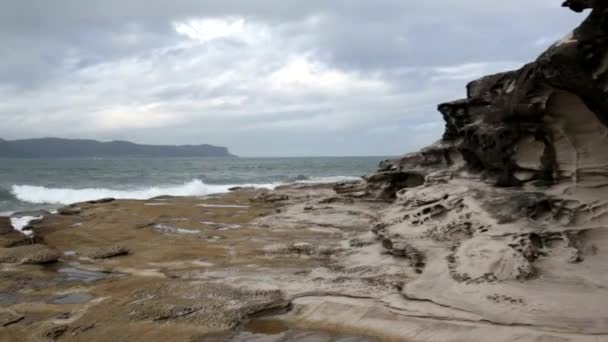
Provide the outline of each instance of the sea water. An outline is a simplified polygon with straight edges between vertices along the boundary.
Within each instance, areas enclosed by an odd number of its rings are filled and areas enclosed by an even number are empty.
[[[120,199],[147,199],[161,195],[184,196],[202,196],[210,194],[227,192],[229,188],[236,186],[252,186],[270,188],[289,182],[330,182],[355,179],[373,172],[380,161],[387,157],[319,157],[315,158],[150,158],[128,159],[56,159],[52,160],[38,159],[0,159],[0,215],[16,211],[40,209],[52,209],[66,204],[109,197]]]

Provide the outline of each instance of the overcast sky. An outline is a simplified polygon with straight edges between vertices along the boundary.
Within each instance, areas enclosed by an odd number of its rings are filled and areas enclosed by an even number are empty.
[[[239,156],[363,155],[396,155],[411,151],[438,139],[444,129],[436,104],[464,97],[466,82],[486,74],[516,68],[529,61],[578,24],[584,17],[562,8],[559,0],[423,0],[102,0],[0,0],[0,138],[11,139],[52,136],[106,140],[118,139],[153,144],[188,144],[211,143],[228,147]]]

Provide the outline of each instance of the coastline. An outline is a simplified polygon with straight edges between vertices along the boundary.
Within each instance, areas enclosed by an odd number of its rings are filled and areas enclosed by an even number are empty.
[[[347,338],[351,341],[377,341],[418,340],[422,328],[427,339],[437,341],[486,341],[491,330],[496,341],[507,341],[515,334],[541,339],[576,337],[576,341],[595,341],[596,336],[489,323],[482,317],[428,302],[422,302],[401,296],[403,281],[417,277],[416,265],[405,262],[400,255],[387,254],[369,230],[369,225],[391,206],[386,202],[337,194],[331,184],[285,184],[272,191],[246,188],[204,197],[163,197],[147,200],[110,200],[74,204],[32,223],[35,245],[1,249],[0,259],[20,258],[34,261],[53,253],[55,263],[3,266],[4,279],[0,284],[2,293],[14,295],[1,299],[12,308],[0,309],[2,315],[13,321],[27,320],[28,324],[8,324],[0,333],[2,339],[29,338],[57,334],[75,341],[128,339],[160,340],[165,336],[185,340],[256,338],[277,338],[288,336],[309,336],[313,338]],[[199,299],[192,302],[192,296],[206,296],[210,290],[214,301]],[[66,298],[67,303],[56,304],[57,298]]]

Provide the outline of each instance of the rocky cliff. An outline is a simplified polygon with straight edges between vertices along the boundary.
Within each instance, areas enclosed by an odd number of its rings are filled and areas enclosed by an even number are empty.
[[[387,252],[408,259],[420,275],[405,284],[401,292],[406,298],[426,301],[477,315],[492,323],[533,326],[548,330],[596,334],[608,332],[608,152],[608,1],[572,1],[562,4],[577,12],[590,11],[586,20],[575,30],[553,45],[535,61],[517,70],[484,77],[467,84],[467,98],[438,105],[446,123],[445,133],[439,142],[418,152],[381,163],[378,173],[368,178],[365,184],[343,185],[336,188],[340,193],[363,196],[374,196],[392,202],[374,224],[373,230]]]
[[[379,170],[403,178],[403,173],[428,175],[435,171],[469,171],[500,186],[520,186],[526,184],[544,185],[570,182],[575,184],[587,181],[605,181],[608,165],[608,156],[602,152],[606,145],[606,127],[608,119],[608,5],[605,1],[568,1],[563,4],[578,12],[588,8],[593,9],[582,25],[553,45],[535,61],[517,70],[484,77],[467,85],[467,99],[441,104],[438,108],[447,123],[443,139],[435,145],[400,159],[385,161]]]

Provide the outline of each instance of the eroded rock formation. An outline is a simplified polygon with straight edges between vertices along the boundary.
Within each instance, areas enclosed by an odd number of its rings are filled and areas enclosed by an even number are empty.
[[[429,301],[444,306],[476,314],[493,323],[528,325],[556,331],[608,334],[608,293],[606,289],[608,252],[608,124],[608,1],[566,1],[564,6],[578,12],[591,9],[588,17],[578,28],[553,45],[534,62],[514,71],[488,76],[472,82],[467,87],[467,98],[438,105],[447,125],[441,141],[419,152],[382,163],[378,174],[367,179],[367,183],[348,186],[386,200],[394,199],[393,204],[380,215],[373,230],[389,253],[402,256],[418,269],[420,276],[404,285],[402,292],[407,298]],[[413,176],[425,179],[418,184],[400,181]]]

